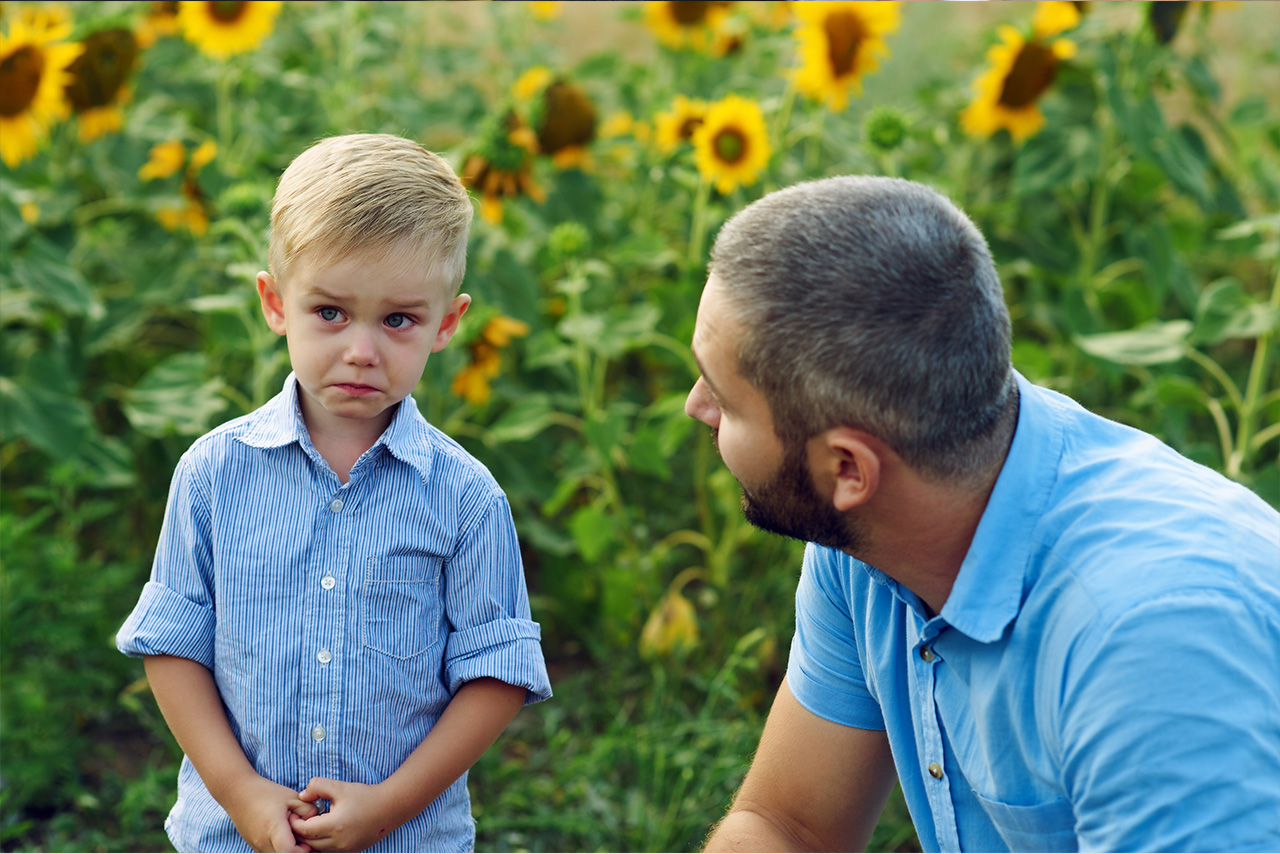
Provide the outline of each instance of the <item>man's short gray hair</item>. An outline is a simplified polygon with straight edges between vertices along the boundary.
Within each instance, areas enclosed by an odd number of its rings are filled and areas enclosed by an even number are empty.
[[[936,479],[963,480],[983,474],[1003,458],[1008,433],[999,429],[1015,397],[1010,356],[1010,323],[1002,288],[985,240],[971,221],[944,196],[916,182],[884,177],[846,176],[802,183],[768,195],[739,212],[721,230],[712,249],[712,269],[744,329],[738,352],[738,372],[762,393],[770,406],[777,434],[785,442],[800,442],[836,425],[861,428],[885,442],[909,464]]]

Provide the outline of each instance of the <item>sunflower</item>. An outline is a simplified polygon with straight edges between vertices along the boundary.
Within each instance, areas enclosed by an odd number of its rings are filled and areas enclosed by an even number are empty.
[[[520,75],[512,87],[512,96],[519,101],[530,101],[542,92],[553,80],[552,72],[544,66],[538,65],[530,68]]]
[[[682,95],[676,95],[673,101],[671,111],[657,114],[655,118],[657,145],[662,152],[669,153],[675,150],[682,142],[691,140],[695,131],[705,120],[707,114],[708,106],[705,101],[688,98]]]
[[[540,203],[546,199],[545,191],[534,182],[531,173],[534,156],[538,149],[537,137],[533,130],[523,124],[514,111],[509,111],[499,120],[491,123],[482,131],[480,142],[464,163],[461,177],[465,185],[481,192],[480,215],[490,224],[499,224],[503,217],[502,198],[526,195]]]
[[[531,124],[536,128],[537,140],[541,152],[551,157],[555,166],[562,168],[585,165],[587,157],[587,145],[595,138],[596,124],[596,112],[593,102],[581,88],[565,80],[555,80],[545,88],[530,117]]]
[[[719,36],[731,2],[697,2],[693,0],[659,0],[644,3],[645,21],[661,44],[673,49],[689,49],[715,51],[719,43]]]
[[[216,59],[222,59],[254,49],[272,32],[275,19],[283,5],[281,0],[185,0],[179,4],[178,18],[184,37],[207,55]]]
[[[179,171],[185,163],[186,168],[180,190],[183,201],[181,206],[163,206],[156,211],[156,216],[163,226],[172,232],[184,227],[194,235],[201,236],[208,231],[211,206],[198,181],[199,172],[216,156],[217,146],[213,141],[207,140],[194,149],[188,159],[185,145],[180,140],[170,140],[156,145],[152,148],[148,162],[139,170],[139,178],[144,181],[167,178]]]
[[[80,141],[87,143],[105,134],[118,131],[124,123],[120,105],[128,101],[130,96],[126,83],[134,68],[138,55],[138,44],[132,31],[123,27],[93,32],[83,42],[85,50],[69,67],[74,79],[66,88],[66,94],[78,119]]]
[[[184,201],[181,207],[165,206],[156,211],[157,220],[169,231],[175,231],[183,227],[196,236],[202,236],[207,233],[209,226],[210,203],[198,183],[191,176],[183,180],[181,191]]]
[[[897,30],[900,23],[900,11],[896,2],[829,2],[816,1],[791,4],[799,25],[796,31],[802,65],[793,72],[797,90],[827,105],[831,110],[840,111],[847,107],[850,89],[860,95],[862,91],[861,77],[878,69],[880,57],[890,54],[882,36]]]
[[[759,104],[736,95],[729,95],[725,99],[711,105],[704,121],[693,133],[696,165],[703,178],[714,182],[720,193],[727,194],[737,187],[753,184],[772,155],[762,111]]]
[[[1036,133],[1043,127],[1045,120],[1037,102],[1053,82],[1060,62],[1075,55],[1076,44],[1068,39],[1059,39],[1047,44],[1048,33],[1037,33],[1027,40],[1012,26],[1001,26],[998,31],[1002,43],[994,46],[988,51],[989,69],[975,81],[976,98],[960,114],[961,125],[970,136],[984,138],[1004,127],[1018,144]]]
[[[527,4],[534,18],[540,21],[549,21],[561,17],[563,4],[562,0],[531,0]]]
[[[161,37],[178,35],[180,28],[178,17],[179,3],[175,0],[152,0],[146,13],[137,24],[136,39],[140,48],[145,49],[152,47]]]
[[[498,376],[501,366],[500,349],[510,345],[513,338],[527,335],[530,330],[529,324],[501,315],[496,315],[488,320],[478,336],[468,344],[471,360],[455,376],[451,384],[451,391],[476,406],[484,405],[490,398],[490,381]]]
[[[73,30],[70,20],[26,20],[18,18],[11,21],[8,34],[0,33],[0,158],[11,168],[34,156],[52,124],[67,117],[70,108],[65,97],[65,89],[71,78],[69,67],[85,48],[79,43],[63,43]]]

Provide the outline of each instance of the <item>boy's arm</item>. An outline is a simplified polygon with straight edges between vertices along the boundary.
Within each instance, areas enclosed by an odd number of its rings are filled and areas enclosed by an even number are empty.
[[[295,837],[317,851],[359,851],[370,846],[423,811],[479,759],[503,731],[525,702],[527,689],[487,677],[466,682],[453,697],[436,725],[393,775],[378,785],[367,785],[314,777],[299,796],[309,803],[321,798],[331,801],[331,811],[313,818],[289,817]]]
[[[296,841],[287,817],[292,813],[310,817],[319,813],[315,806],[300,799],[296,793],[259,775],[247,759],[229,724],[212,674],[205,666],[193,660],[167,655],[144,656],[146,674],[161,711],[171,731],[214,798],[229,814],[237,830],[256,851],[306,852],[312,849]]]

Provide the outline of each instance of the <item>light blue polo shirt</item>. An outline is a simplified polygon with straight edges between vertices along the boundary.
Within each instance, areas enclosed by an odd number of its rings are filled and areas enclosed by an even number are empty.
[[[918,597],[874,568],[836,550],[809,545],[797,596],[797,627],[787,674],[788,687],[806,708],[825,719],[858,728],[886,729],[907,803],[924,850],[1280,851],[1280,515],[1246,488],[1184,458],[1147,434],[1093,415],[1067,398],[1019,378],[1020,412],[1013,445],[942,613],[929,620]]]

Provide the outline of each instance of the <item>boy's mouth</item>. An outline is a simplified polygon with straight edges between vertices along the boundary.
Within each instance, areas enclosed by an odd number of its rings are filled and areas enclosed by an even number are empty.
[[[352,396],[363,396],[377,393],[379,390],[374,387],[362,384],[354,383],[339,383],[334,386]]]

